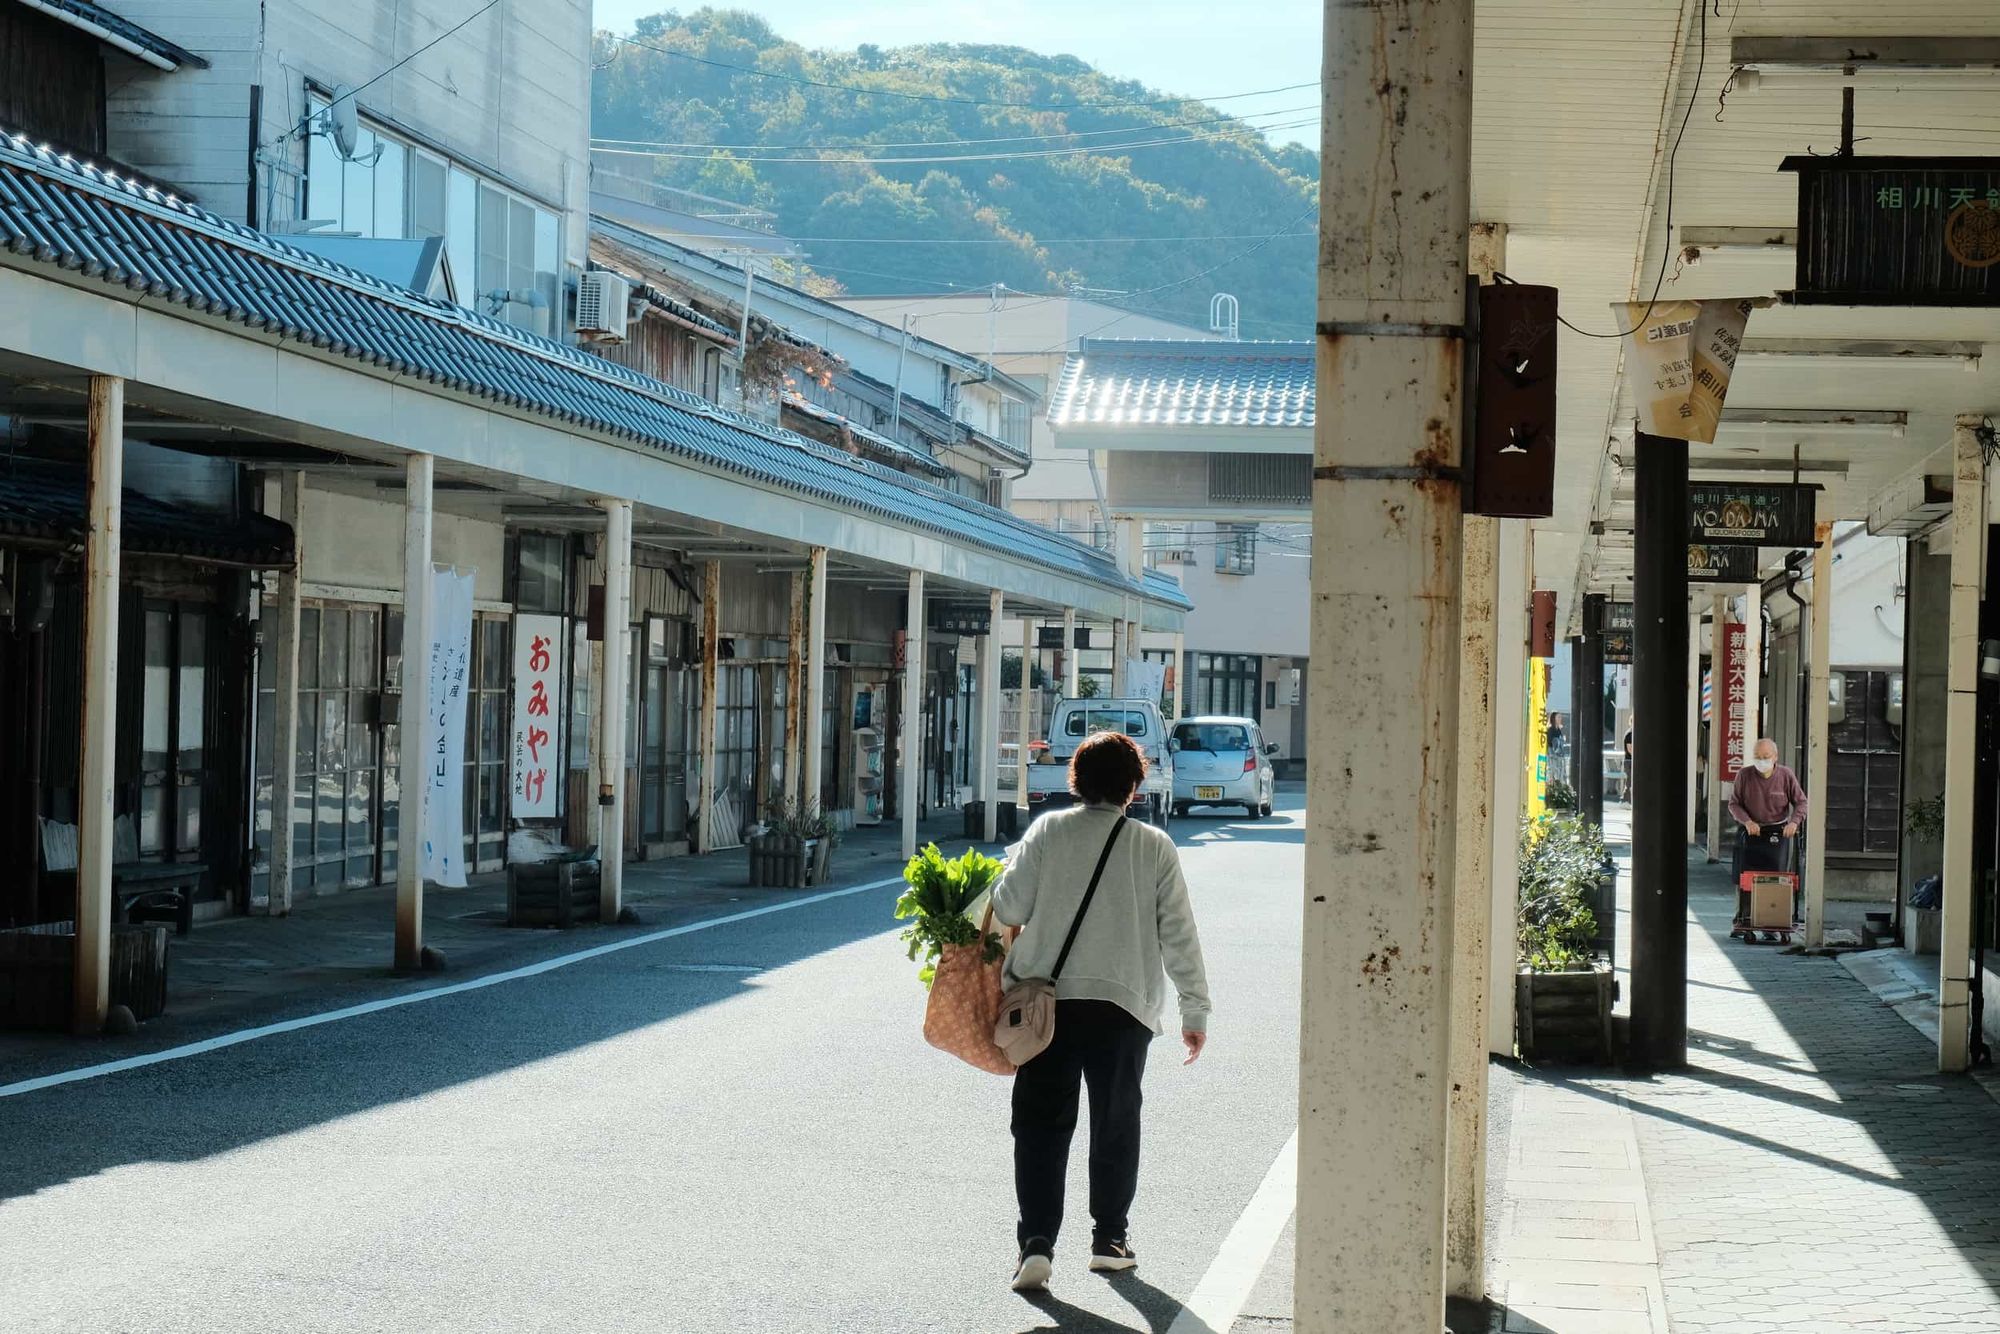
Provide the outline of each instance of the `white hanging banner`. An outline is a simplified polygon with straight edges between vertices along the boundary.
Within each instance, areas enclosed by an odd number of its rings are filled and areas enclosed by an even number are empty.
[[[514,643],[511,813],[515,819],[554,819],[557,814],[562,732],[559,694],[562,617],[542,614],[518,614],[513,621]]]
[[[1158,661],[1127,659],[1127,678],[1129,698],[1158,700],[1165,692],[1167,663]]]
[[[1615,316],[1631,324],[1628,357],[1638,410],[1639,429],[1653,435],[1701,443],[1714,442],[1747,321],[1753,310],[1772,304],[1767,298],[1612,303]]]
[[[471,684],[471,645],[474,575],[447,568],[434,568],[432,584],[432,634],[428,654],[428,713],[423,720],[426,754],[422,876],[442,886],[462,887],[467,883],[464,856],[464,758],[468,704],[466,693]]]

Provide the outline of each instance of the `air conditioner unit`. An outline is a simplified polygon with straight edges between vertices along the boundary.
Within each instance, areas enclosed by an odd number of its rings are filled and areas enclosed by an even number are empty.
[[[579,276],[577,292],[576,323],[578,336],[586,341],[623,342],[627,336],[629,303],[632,295],[631,283],[618,274],[601,270],[589,270]]]

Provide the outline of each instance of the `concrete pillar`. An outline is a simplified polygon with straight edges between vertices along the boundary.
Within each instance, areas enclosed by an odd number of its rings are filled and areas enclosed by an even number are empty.
[[[1949,608],[1951,593],[1950,557],[1932,552],[1928,541],[1911,540],[1907,545],[1905,628],[1905,682],[1901,792],[1905,803],[1933,799],[1945,791],[1947,751]],[[1927,876],[1942,873],[1942,843],[1911,836],[1906,829],[1902,836],[1898,880],[1898,913],[1904,949],[1917,952],[1916,914],[1902,905],[1913,884]]]
[[[1457,822],[1450,980],[1451,1024],[1448,1166],[1447,1292],[1475,1301],[1484,1295],[1483,1239],[1488,1051],[1486,1017],[1492,901],[1495,666],[1500,519],[1471,515],[1465,516],[1459,651]]]
[[[1939,1013],[1939,1070],[1962,1073],[1969,1065],[1970,1025],[1982,1017],[1970,1015],[1969,1002],[1974,897],[1987,891],[1976,881],[1976,812],[1979,661],[1979,618],[1986,559],[1986,470],[1978,433],[1981,417],[1960,416],[1954,432],[1954,483],[1951,522],[1951,589],[1947,675],[1948,686]],[[1826,793],[1817,790],[1810,795],[1823,812],[1813,823],[1824,819]]]
[[[294,814],[296,798],[298,698],[302,570],[307,539],[302,522],[304,471],[292,469],[279,474],[279,516],[294,532],[295,557],[293,566],[277,575],[274,604],[263,611],[263,652],[271,654],[273,683],[271,836],[265,912],[274,916],[286,916],[291,908],[293,873],[296,860]]]
[[[1000,662],[1001,654],[1000,626],[1003,608],[1002,594],[995,589],[990,593],[988,634],[979,641],[979,691],[980,723],[977,740],[978,789],[983,806],[983,840],[990,844],[998,838],[998,773],[1001,708]]]
[[[1634,761],[1632,816],[1631,1013],[1627,1059],[1637,1069],[1675,1069],[1686,1064],[1687,862],[1680,836],[1683,802],[1685,738],[1686,522],[1687,442],[1640,433],[1637,438],[1633,667]]]
[[[1112,672],[1111,697],[1121,699],[1127,697],[1128,686],[1127,658],[1130,651],[1127,635],[1128,623],[1120,616],[1112,621],[1111,628]]]
[[[920,568],[909,571],[909,588],[907,596],[903,717],[901,732],[903,752],[898,772],[901,788],[899,803],[902,826],[902,849],[905,859],[916,855],[921,783],[925,759],[925,725],[924,702],[926,613],[925,608],[925,574]]]
[[[714,850],[717,840],[712,825],[716,791],[717,735],[719,675],[720,608],[722,594],[722,566],[719,560],[712,559],[704,562],[702,609],[702,656],[697,730],[698,762],[697,796],[698,850],[704,853]]]
[[[1733,758],[1732,769],[1750,765],[1754,755],[1755,742],[1766,733],[1762,719],[1762,603],[1761,586],[1754,583],[1746,587],[1743,597],[1744,648],[1746,665],[1745,708],[1746,722],[1741,755]]]
[[[1185,632],[1175,632],[1173,639],[1172,657],[1173,675],[1172,708],[1175,719],[1186,716],[1185,702],[1187,669]]]
[[[399,763],[398,852],[394,960],[398,970],[415,970],[422,965],[423,853],[430,760],[426,753],[430,648],[433,631],[432,584],[433,512],[432,508],[433,458],[425,454],[409,454],[406,463],[406,510],[403,591],[404,603],[403,660]]]
[[[1062,687],[1064,697],[1071,699],[1079,698],[1080,686],[1080,656],[1075,644],[1077,626],[1076,611],[1072,608],[1065,608],[1063,624],[1064,647],[1063,652],[1064,676]]]
[[[1461,512],[1457,485],[1443,474],[1460,463],[1461,373],[1469,220],[1472,0],[1438,0],[1403,15],[1329,0],[1324,9],[1323,144],[1316,331],[1319,396],[1313,487],[1309,790],[1302,941],[1295,1305],[1296,1334],[1436,1334],[1443,1324],[1451,946],[1457,776]]]
[[[1607,595],[1586,594],[1582,610],[1583,633],[1575,694],[1578,706],[1571,726],[1573,750],[1577,757],[1577,796],[1579,816],[1600,828],[1603,822],[1604,775],[1603,760],[1604,710],[1604,629],[1608,616]]]
[[[89,382],[87,535],[84,557],[85,592],[80,773],[77,812],[78,848],[73,1027],[79,1035],[100,1032],[108,1014],[115,804],[124,409],[124,380],[118,377],[93,376]]]
[[[1526,520],[1500,520],[1496,613],[1493,806],[1492,903],[1489,944],[1488,1049],[1493,1054],[1511,1058],[1514,1052],[1518,855],[1518,825],[1522,809],[1523,757],[1526,741],[1526,671],[1529,634],[1530,530]]]
[[[827,587],[827,548],[817,546],[811,550],[809,571],[807,656],[802,697],[804,715],[801,735],[804,748],[802,771],[803,790],[802,805],[805,809],[819,809],[823,786],[824,751],[821,744],[825,697]]]
[[[604,924],[616,923],[622,908],[626,790],[625,742],[629,681],[632,563],[631,549],[632,507],[629,500],[607,498],[598,501],[606,516],[604,555],[605,598],[605,634],[598,669],[601,762],[599,778],[600,919]]]
[[[790,575],[787,656],[786,733],[784,740],[784,798],[795,807],[801,800],[804,739],[804,691],[806,648],[806,612],[807,580],[803,573]]]
[[[1022,621],[1022,659],[1018,705],[1018,744],[1016,767],[1015,804],[1024,811],[1028,805],[1028,785],[1029,745],[1034,728],[1035,694],[1032,685],[1032,674],[1034,650],[1034,622],[1024,617]]]
[[[1726,625],[1729,619],[1730,599],[1717,595],[1712,598],[1711,649],[1711,721],[1706,758],[1708,769],[1706,860],[1713,865],[1720,861],[1725,795],[1730,783],[1721,776],[1726,772],[1732,777],[1739,766],[1727,752],[1727,739],[1722,724],[1728,689],[1726,674]]]
[[[1804,858],[1806,942],[1810,948],[1824,945],[1824,922],[1827,806],[1830,772],[1829,725],[1830,631],[1832,612],[1832,523],[1823,522],[1817,525],[1817,547],[1814,552],[1808,675],[1806,770],[1804,782],[1810,799],[1819,805],[1815,817],[1806,821]],[[1750,728],[1753,744],[1757,729]]]

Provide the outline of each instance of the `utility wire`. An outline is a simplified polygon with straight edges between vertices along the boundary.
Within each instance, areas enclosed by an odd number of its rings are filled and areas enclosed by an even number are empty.
[[[869,96],[958,105],[990,106],[1050,110],[1127,107],[1154,107],[1226,101],[1320,87],[1320,80],[1209,97],[1180,97],[1148,101],[1125,99],[1091,102],[1024,102],[924,94],[819,80],[710,59],[687,52],[646,42],[631,36],[611,36],[615,42],[715,68],[793,84]]]
[[[1318,111],[1317,103],[1262,111],[1193,119],[1167,120],[1122,127],[1077,131],[1056,131],[1031,135],[877,143],[861,142],[822,144],[764,144],[756,143],[716,144],[703,141],[663,141],[594,137],[591,146],[657,149],[706,149],[712,151],[787,151],[812,152],[972,146],[986,144],[1035,142],[1069,138],[1086,138],[1233,123],[1252,129],[1259,128],[1248,123],[1253,119]]]
[[[895,157],[832,157],[730,156],[732,161],[761,164],[838,165],[915,165],[1036,159],[1097,154],[1117,155],[1136,148],[1199,143],[1231,143],[1249,148],[1242,140],[1211,133],[1178,136],[1105,145],[1089,145],[1047,150],[1024,150],[986,154],[962,154]],[[714,160],[718,152],[671,152],[596,146],[592,151],[609,155],[682,160]],[[1259,127],[1244,126],[1246,133],[1252,134],[1317,124],[1317,117]]]
[[[450,27],[347,93],[342,100],[349,100],[450,37],[499,4],[501,0],[487,0],[487,2]],[[297,124],[273,141],[273,145],[284,143],[302,132],[319,112],[309,112]]]

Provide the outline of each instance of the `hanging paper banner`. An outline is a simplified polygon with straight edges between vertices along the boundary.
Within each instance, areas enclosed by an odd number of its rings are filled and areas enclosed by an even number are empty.
[[[511,815],[517,819],[554,819],[557,815],[559,757],[561,753],[560,666],[562,618],[553,615],[519,614],[514,619],[514,642]]]
[[[1639,430],[1652,435],[1702,443],[1714,443],[1734,366],[1751,310],[1769,304],[1768,298],[1614,303],[1614,314],[1631,328],[1629,355],[1639,412]]]
[[[452,888],[466,885],[464,854],[464,752],[470,678],[474,575],[447,568],[435,568],[432,583],[432,632],[428,655],[428,704],[424,719],[426,753],[422,873],[426,880]]]
[[[1158,700],[1164,696],[1167,664],[1163,662],[1127,659],[1127,677],[1129,698]]]

